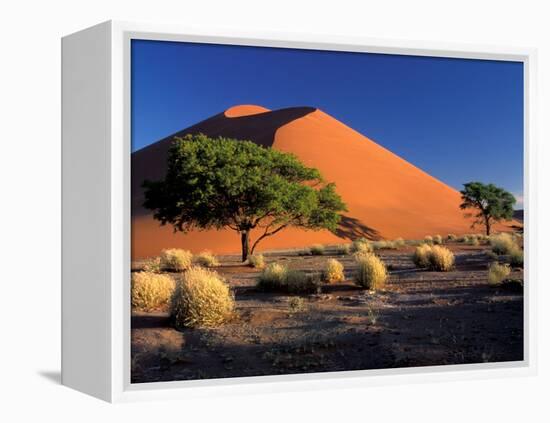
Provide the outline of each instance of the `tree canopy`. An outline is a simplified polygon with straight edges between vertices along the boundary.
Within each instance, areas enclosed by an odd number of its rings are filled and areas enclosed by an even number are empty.
[[[171,224],[175,231],[183,231],[229,228],[241,234],[242,257],[243,261],[254,251],[260,241],[290,226],[314,230],[326,229],[336,231],[340,218],[340,212],[346,211],[346,206],[336,192],[334,183],[325,183],[319,171],[305,166],[294,155],[263,147],[252,142],[219,137],[215,139],[200,134],[175,137],[169,151],[167,172],[163,181],[144,181],[145,197],[144,207],[154,211],[154,217],[164,225]],[[250,248],[250,232],[257,227],[262,230]]]
[[[477,224],[483,224],[486,230],[486,234],[490,235],[492,225],[502,220],[510,220],[513,215],[513,207],[516,201],[514,196],[505,190],[492,184],[484,184],[480,182],[470,182],[463,185],[464,189],[460,191],[462,195],[462,200],[461,209],[476,209],[477,214],[467,213],[466,216],[471,218],[472,214],[476,219],[471,227]]]

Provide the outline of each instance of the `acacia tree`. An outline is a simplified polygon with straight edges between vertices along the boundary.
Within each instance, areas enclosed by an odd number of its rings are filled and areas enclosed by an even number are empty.
[[[465,217],[470,217],[474,216],[476,219],[472,225],[473,228],[476,224],[483,224],[486,230],[486,234],[490,235],[492,225],[502,220],[510,220],[513,215],[513,207],[516,201],[513,195],[505,190],[492,184],[484,184],[480,182],[471,182],[464,184],[464,189],[460,191],[462,195],[462,200],[461,209],[477,209],[477,214],[467,213]]]
[[[327,229],[333,231],[338,227],[341,212],[347,209],[332,183],[325,184],[318,169],[306,167],[294,155],[259,146],[252,142],[219,137],[215,139],[200,134],[175,137],[169,151],[167,172],[163,181],[144,181],[145,197],[144,207],[154,211],[154,218],[160,221],[162,225],[171,224],[175,231],[187,232],[194,229],[200,230],[229,228],[241,234],[242,261],[247,260],[249,254],[253,253],[259,242],[291,226],[314,230]],[[250,233],[257,228],[262,231],[251,246]]]

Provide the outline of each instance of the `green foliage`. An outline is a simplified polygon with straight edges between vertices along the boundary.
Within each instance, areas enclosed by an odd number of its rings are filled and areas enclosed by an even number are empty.
[[[324,182],[319,170],[304,166],[294,155],[263,147],[252,142],[225,138],[212,139],[201,134],[175,138],[169,151],[167,174],[162,181],[144,181],[145,197],[144,207],[154,211],[154,216],[162,225],[171,224],[176,231],[182,231],[230,228],[241,234],[241,239],[244,261],[261,240],[291,226],[314,230],[328,229],[335,232],[340,220],[340,213],[347,209],[337,192],[334,184]],[[261,234],[250,249],[249,242],[250,230],[260,228]]]
[[[476,209],[476,213],[467,213],[465,217],[475,217],[476,219],[471,227],[473,227],[477,224],[485,226],[486,234],[490,235],[492,225],[496,222],[503,220],[510,220],[513,215],[513,207],[516,201],[513,195],[505,190],[492,184],[484,184],[480,182],[472,182],[464,184],[464,189],[460,191],[462,196],[462,201],[460,208],[464,210]]]

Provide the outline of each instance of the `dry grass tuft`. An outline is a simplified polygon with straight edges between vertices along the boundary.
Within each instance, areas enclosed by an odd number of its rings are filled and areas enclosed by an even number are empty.
[[[340,282],[345,280],[344,270],[344,266],[338,260],[334,259],[329,259],[326,264],[326,267],[323,274],[323,278],[325,282],[331,283],[335,283]]]
[[[249,256],[247,262],[250,267],[261,269],[265,267],[265,263],[264,256],[261,254],[255,254]]]
[[[150,272],[143,271],[132,274],[131,283],[131,300],[132,308],[143,311],[148,311],[165,307],[169,305],[170,299],[174,291],[175,283],[171,276]]]
[[[413,256],[413,262],[417,267],[422,268],[429,267],[430,263],[429,256],[431,252],[431,246],[427,244],[420,244],[415,250]]]
[[[447,236],[447,240],[452,242],[457,241],[458,238],[457,237],[455,234],[448,234]]]
[[[380,240],[381,241],[376,241],[372,243],[372,246],[374,250],[385,249],[397,249],[397,247],[394,241]]]
[[[340,244],[339,246],[338,244],[337,250],[338,254],[343,255],[347,255],[351,254],[352,250],[352,245],[350,244]]]
[[[284,284],[285,291],[291,294],[306,294],[317,293],[320,288],[320,280],[311,275],[307,275],[304,271],[289,269],[286,273]]]
[[[199,265],[208,268],[216,267],[220,265],[219,261],[218,260],[215,255],[214,255],[209,251],[204,251],[195,256],[195,262]]]
[[[288,268],[284,265],[277,263],[270,263],[261,273],[258,278],[257,287],[260,289],[269,291],[274,290],[282,290],[285,284]]]
[[[316,244],[310,247],[310,253],[313,255],[323,255],[325,251],[325,247],[323,245],[319,244]]]
[[[436,245],[432,247],[429,256],[430,269],[438,271],[448,271],[452,269],[454,265],[455,258],[453,253],[448,248]]]
[[[192,253],[186,250],[178,249],[166,249],[162,251],[160,257],[160,265],[163,270],[174,271],[181,272],[179,271],[184,271],[190,268],[192,264],[192,260],[193,256]]]
[[[357,253],[372,252],[373,250],[372,244],[365,238],[360,238],[356,240],[355,240],[352,245],[352,252]]]
[[[430,270],[441,271],[448,271],[452,269],[454,265],[454,255],[448,248],[437,245],[432,246],[428,244],[422,244],[416,248],[412,258],[416,266],[420,268],[429,268]]]
[[[479,240],[477,236],[475,235],[465,235],[464,238],[464,243],[469,244],[467,245],[478,246],[479,244]]]
[[[378,290],[383,288],[388,278],[386,267],[382,261],[374,254],[364,254],[357,259],[358,268],[355,277],[355,282],[360,286],[372,290]]]
[[[398,238],[393,241],[393,242],[396,248],[400,248],[405,246],[406,244],[405,240],[402,238]]]
[[[233,315],[234,307],[234,299],[229,287],[221,276],[217,272],[196,266],[189,268],[188,271],[182,274],[176,286],[172,302],[172,315],[176,328],[191,327],[215,327],[225,322]]]
[[[143,267],[143,271],[147,272],[156,273],[160,273],[162,269],[161,268],[161,261],[160,257],[156,257],[149,259],[144,263]]]
[[[441,245],[443,242],[442,236],[440,235],[435,235],[433,238],[433,243],[437,245]]]
[[[258,277],[257,288],[266,291],[276,291],[296,294],[305,293],[314,293],[319,290],[320,282],[312,276],[310,276],[301,271],[288,269],[287,266],[276,263],[270,263],[262,272]]]
[[[518,246],[515,250],[510,253],[510,265],[513,267],[519,267],[523,268],[524,264],[524,255],[523,250],[521,250]]]
[[[494,261],[489,268],[488,276],[488,280],[491,285],[498,285],[510,274],[511,270],[509,264],[500,264]]]
[[[497,254],[502,255],[510,254],[515,251],[518,247],[514,237],[508,233],[501,233],[499,234],[490,236],[489,241],[493,252]]]
[[[429,244],[433,244],[433,237],[429,235],[428,235],[424,237],[424,242]]]

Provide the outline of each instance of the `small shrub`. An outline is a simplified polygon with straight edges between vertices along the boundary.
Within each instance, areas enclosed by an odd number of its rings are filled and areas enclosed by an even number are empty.
[[[209,251],[203,251],[195,257],[195,261],[198,265],[209,268],[219,266],[219,262],[215,255],[214,255]]]
[[[433,244],[433,237],[429,235],[428,235],[424,237],[424,242],[429,244]]]
[[[337,248],[337,250],[338,254],[343,255],[348,255],[351,253],[352,249],[352,245],[350,244],[340,244]]]
[[[452,242],[457,241],[457,236],[454,234],[448,234],[447,236],[447,240]]]
[[[247,263],[251,267],[260,269],[265,267],[264,255],[260,254],[249,255]]]
[[[166,249],[162,251],[160,257],[160,265],[163,270],[173,271],[177,271],[177,272],[186,270],[190,268],[192,264],[192,259],[193,257],[190,251],[179,249]]]
[[[283,286],[284,290],[289,293],[294,294],[317,293],[320,287],[320,280],[311,275],[307,275],[305,272],[291,269],[287,270]]]
[[[402,238],[398,238],[393,241],[393,242],[396,248],[401,248],[405,246],[406,244],[404,239]]]
[[[378,257],[373,254],[367,254],[369,255],[364,255],[357,260],[358,268],[355,277],[355,282],[360,286],[372,290],[378,290],[384,287],[388,277],[388,273],[384,264]]]
[[[197,266],[189,268],[187,272],[182,274],[176,286],[172,302],[172,316],[176,328],[180,329],[184,327],[215,327],[225,322],[232,316],[234,308],[234,299],[229,287],[217,272]]]
[[[524,255],[522,250],[519,247],[510,253],[510,265],[513,267],[519,267],[523,268],[524,262]]]
[[[490,236],[489,241],[493,252],[499,255],[503,255],[510,254],[517,249],[517,245],[514,239],[510,234],[506,233],[499,233],[501,234]]]
[[[494,261],[489,268],[488,276],[488,280],[491,285],[498,285],[510,274],[511,270],[509,264],[500,264]]]
[[[427,244],[420,244],[415,250],[413,256],[413,262],[417,267],[422,268],[429,267],[430,263],[429,256],[431,252],[431,246]]]
[[[338,260],[334,259],[328,259],[325,270],[323,274],[323,278],[325,282],[331,283],[335,283],[340,282],[345,280],[344,267]]]
[[[417,267],[424,268],[429,268],[430,270],[441,271],[448,271],[454,266],[454,254],[447,248],[437,245],[433,246],[426,244],[422,244],[416,248],[413,257],[413,261]]]
[[[132,274],[131,283],[131,306],[137,310],[148,311],[168,306],[172,295],[174,291],[175,283],[171,276],[156,273],[143,271]]]
[[[364,238],[360,238],[356,240],[355,240],[352,245],[352,250],[354,253],[363,252],[372,252],[373,250],[371,243],[366,239]]]
[[[156,273],[160,273],[162,269],[161,268],[161,262],[160,257],[156,257],[148,260],[144,263],[143,267],[143,271],[145,272]]]
[[[257,286],[259,289],[268,290],[283,290],[286,280],[286,275],[289,269],[284,265],[276,263],[270,263],[261,273],[259,276]]]
[[[441,245],[443,242],[442,236],[440,235],[435,235],[433,238],[433,243],[437,245]]]
[[[477,236],[473,235],[467,235],[469,236],[465,236],[465,243],[469,245],[476,246],[480,245],[479,244],[479,240]]]
[[[289,313],[292,314],[303,311],[307,308],[306,307],[304,299],[300,297],[292,297],[289,301]]]
[[[395,249],[397,248],[394,242],[385,240],[379,240],[381,241],[376,241],[372,243],[372,246],[374,250],[385,249]]]
[[[492,251],[486,251],[485,253],[489,259],[494,260],[498,260],[498,255],[496,254]]]
[[[313,255],[323,255],[325,251],[325,247],[323,245],[319,244],[316,244],[310,247],[310,253]]]
[[[454,265],[455,258],[453,253],[447,248],[438,245],[432,247],[430,252],[428,256],[429,260],[429,265],[430,269],[438,271],[448,271],[452,269]]]

